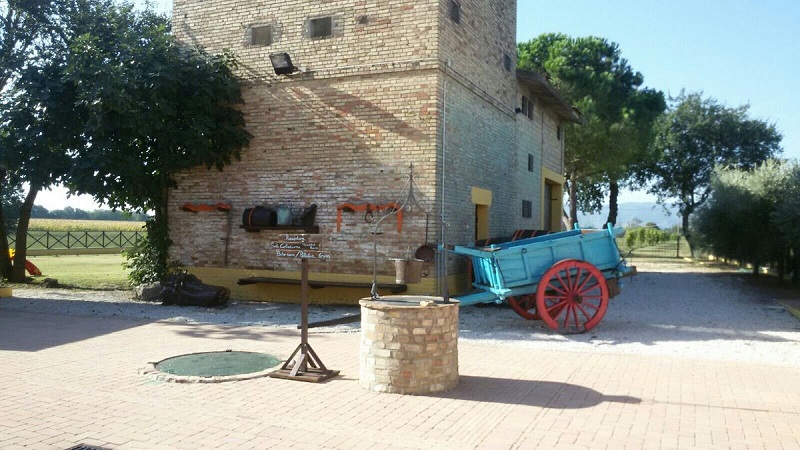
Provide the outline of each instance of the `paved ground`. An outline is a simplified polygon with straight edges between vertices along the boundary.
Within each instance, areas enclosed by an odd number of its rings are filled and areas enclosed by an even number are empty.
[[[3,307],[0,302],[0,448],[34,448],[63,449],[81,443],[113,448],[171,449],[324,448],[673,448],[800,448],[800,365],[795,363],[800,331],[782,315],[767,327],[756,320],[740,347],[772,345],[786,356],[786,362],[768,363],[756,352],[754,362],[714,357],[718,338],[701,338],[709,331],[683,330],[663,317],[664,309],[658,311],[657,329],[673,329],[675,333],[688,333],[693,350],[684,354],[615,351],[615,345],[592,344],[605,337],[602,327],[593,334],[549,346],[504,345],[494,341],[471,339],[466,329],[459,346],[461,384],[456,390],[440,395],[419,397],[367,392],[357,385],[359,334],[325,330],[311,333],[311,343],[327,366],[342,371],[342,376],[321,385],[268,378],[221,384],[181,384],[157,382],[136,373],[145,363],[184,353],[230,349],[260,351],[286,358],[299,342],[299,332],[287,327],[218,325],[93,316],[68,316]],[[667,273],[655,272],[643,276],[638,283],[668,284],[674,296],[687,295],[709,283],[720,286],[712,277],[697,276],[689,286],[677,286]],[[625,302],[613,303],[609,312],[625,308]],[[655,341],[630,344],[656,347],[661,343]],[[610,316],[609,330],[622,318]],[[737,302],[750,297],[738,291]],[[694,349],[707,347],[707,357]],[[632,330],[641,326],[633,320]]]

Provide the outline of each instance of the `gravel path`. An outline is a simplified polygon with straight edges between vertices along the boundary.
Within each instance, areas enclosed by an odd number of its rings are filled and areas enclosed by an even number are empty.
[[[461,339],[491,345],[507,345],[531,348],[532,354],[539,349],[579,352],[599,352],[669,356],[729,361],[739,361],[800,367],[800,321],[775,302],[752,289],[733,273],[694,264],[676,263],[637,263],[639,275],[625,280],[622,294],[611,301],[606,316],[596,328],[585,334],[564,336],[553,333],[540,321],[526,321],[504,305],[464,307],[461,311]],[[291,304],[233,302],[225,309],[167,306],[130,300],[128,291],[90,291],[31,288],[15,288],[15,297],[0,299],[0,308],[52,314],[131,318],[149,320],[295,328],[299,320],[299,306]],[[308,317],[312,322],[358,313],[357,307],[312,306]],[[359,331],[360,323],[314,328],[313,333],[353,333]]]

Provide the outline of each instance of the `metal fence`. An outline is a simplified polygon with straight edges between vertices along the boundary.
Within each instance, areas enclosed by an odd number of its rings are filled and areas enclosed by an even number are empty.
[[[132,248],[138,240],[146,238],[147,233],[143,231],[65,231],[61,232],[45,231],[28,231],[27,236],[27,250],[63,250],[86,249],[117,249],[121,250]],[[15,247],[16,241],[16,236],[9,236],[9,247]]]
[[[691,253],[688,243],[683,236],[679,236],[673,240],[656,244],[644,246],[628,248],[624,239],[617,239],[617,243],[622,256],[656,258],[679,258],[690,257]]]

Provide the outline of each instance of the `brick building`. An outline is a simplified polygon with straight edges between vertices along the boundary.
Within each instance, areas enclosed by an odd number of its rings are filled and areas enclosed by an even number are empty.
[[[284,231],[248,232],[240,227],[242,211],[257,205],[286,205],[296,210],[318,204],[316,218],[322,247],[333,255],[331,261],[312,263],[312,280],[367,283],[372,279],[374,238],[380,282],[394,282],[394,269],[389,259],[407,256],[423,244],[440,242],[443,220],[448,243],[464,244],[489,236],[511,235],[515,229],[560,229],[563,162],[563,123],[579,118],[539,74],[516,70],[516,0],[449,0],[174,0],[174,31],[181,40],[218,52],[229,48],[236,55],[245,85],[243,90],[246,124],[254,137],[241,159],[219,172],[199,168],[180,174],[169,198],[170,231],[174,244],[169,255],[208,282],[232,287],[234,297],[256,299],[297,299],[299,288],[283,284],[235,285],[243,277],[297,278],[299,262],[277,256],[270,246]],[[341,205],[382,205],[401,199],[411,163],[422,203],[431,209],[427,215],[419,208],[386,219],[376,235],[374,221],[387,211],[354,212]],[[465,288],[465,264],[452,257],[446,278],[435,266],[421,283],[408,285],[408,293],[438,293],[443,279]],[[354,302],[369,293],[369,289],[326,288],[312,291],[312,300]],[[232,204],[232,212],[183,212],[180,205],[221,202]],[[269,58],[274,53],[287,53],[298,70],[278,76]]]

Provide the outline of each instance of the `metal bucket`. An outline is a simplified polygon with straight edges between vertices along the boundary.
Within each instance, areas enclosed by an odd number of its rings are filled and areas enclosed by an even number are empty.
[[[421,280],[422,269],[424,261],[420,259],[413,259],[409,260],[403,259],[392,259],[395,265],[396,275],[396,283],[401,284],[410,284],[419,283]]]

